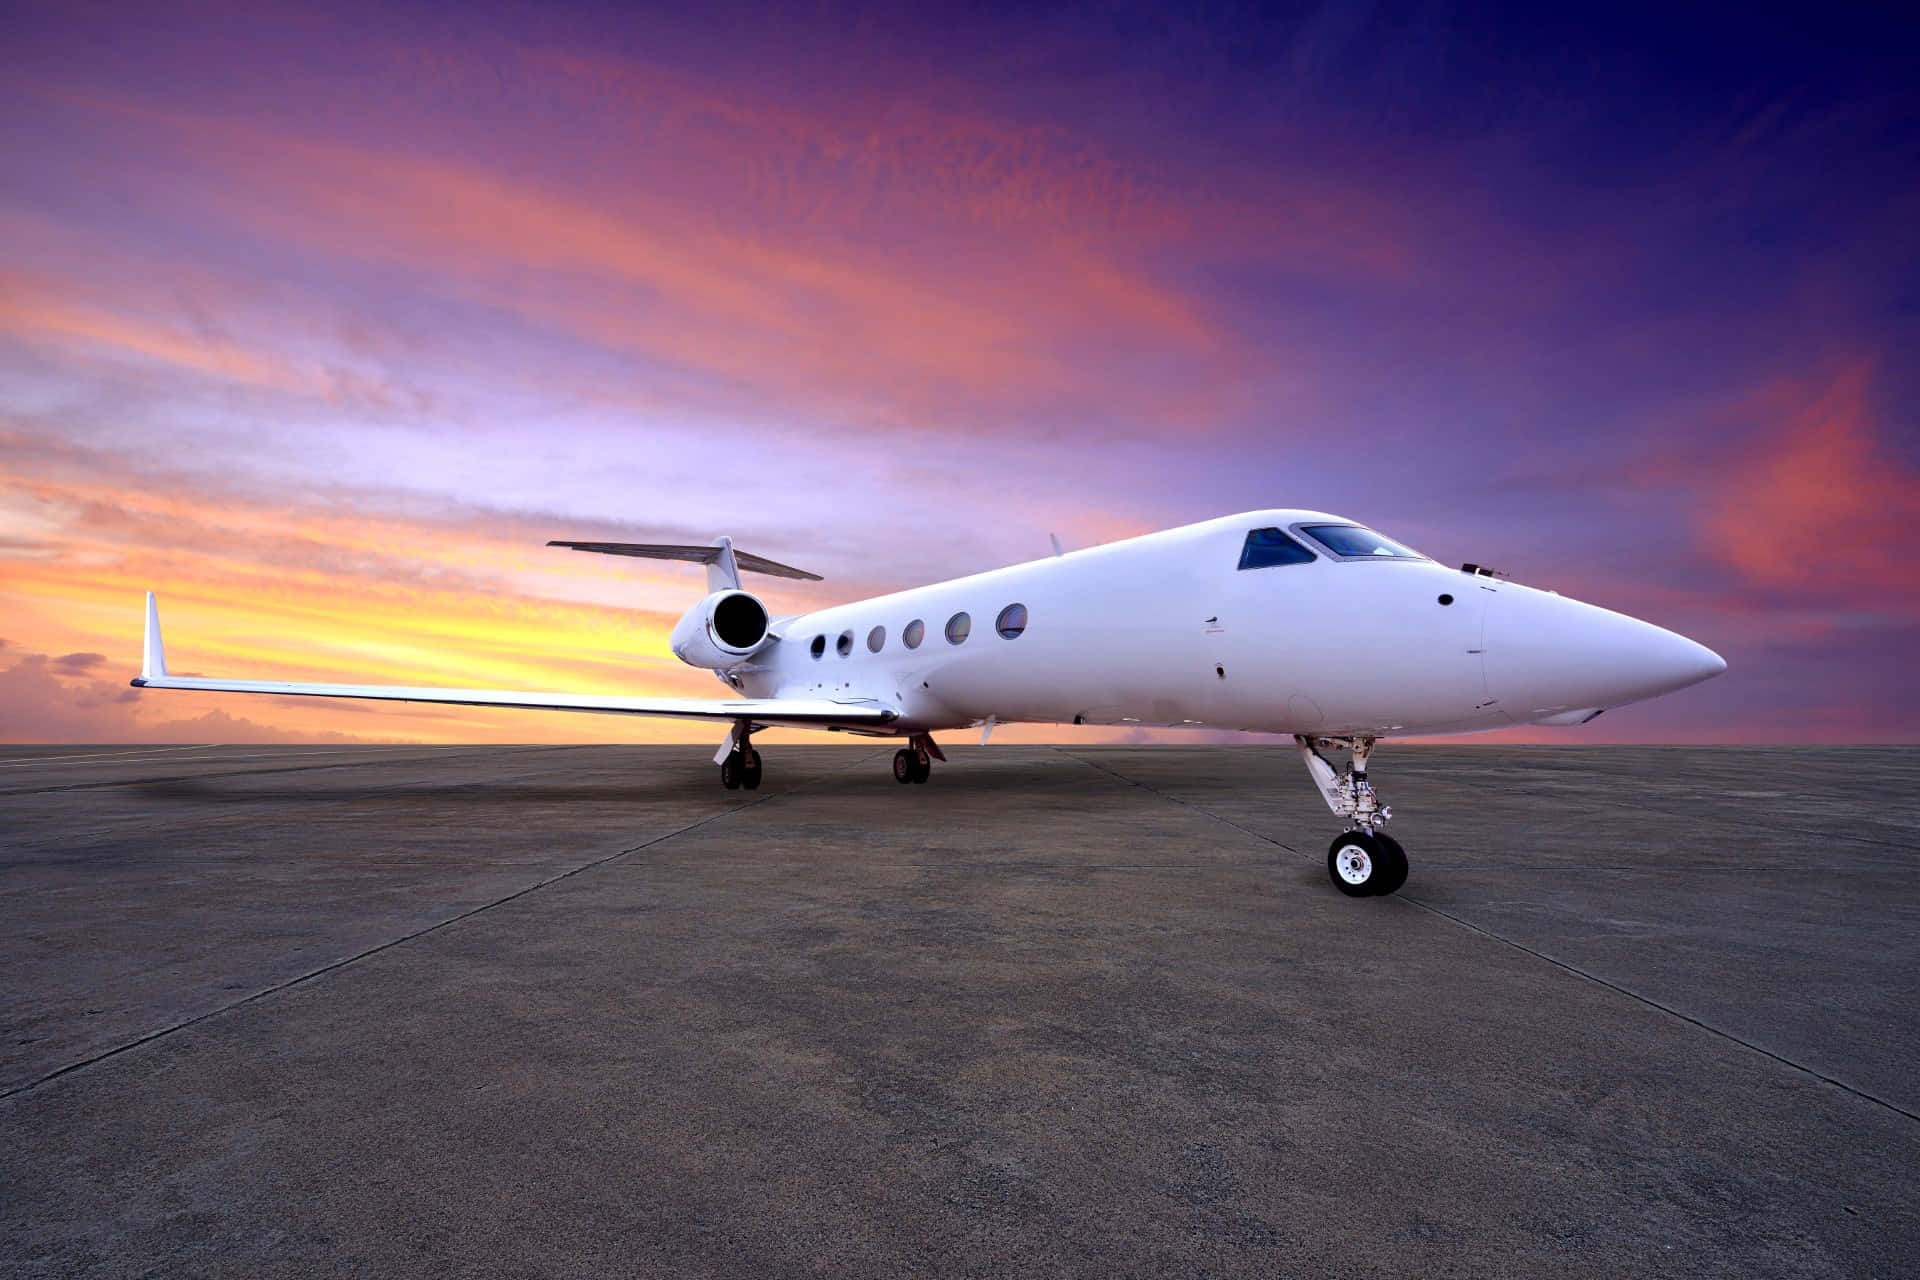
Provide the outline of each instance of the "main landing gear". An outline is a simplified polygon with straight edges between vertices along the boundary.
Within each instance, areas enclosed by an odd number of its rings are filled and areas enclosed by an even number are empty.
[[[908,747],[897,751],[893,759],[893,776],[900,784],[925,783],[930,779],[932,759],[946,760],[944,755],[928,734],[916,734],[910,740]]]
[[[751,726],[743,723],[729,737],[722,747],[718,759],[722,786],[728,790],[746,789],[757,790],[762,779],[762,764],[760,755],[751,743]]]
[[[1407,856],[1398,842],[1378,829],[1391,818],[1391,809],[1381,805],[1367,775],[1367,761],[1376,740],[1370,737],[1318,738],[1296,735],[1296,741],[1313,779],[1330,809],[1353,825],[1331,843],[1327,858],[1328,873],[1335,887],[1350,897],[1385,896],[1403,887],[1409,871]],[[1321,747],[1349,749],[1352,760],[1343,774],[1319,753]]]

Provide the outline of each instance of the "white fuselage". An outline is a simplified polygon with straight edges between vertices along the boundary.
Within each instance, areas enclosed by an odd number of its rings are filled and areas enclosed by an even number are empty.
[[[1421,559],[1340,557],[1302,537],[1318,555],[1310,562],[1241,570],[1238,565],[1249,530],[1352,522],[1312,510],[1268,510],[1232,516],[775,621],[777,641],[721,676],[747,696],[873,701],[899,713],[891,732],[918,732],[993,721],[1147,725],[1332,735],[1395,735],[1467,732],[1524,723],[1577,723],[1606,708],[1690,685],[1725,668],[1716,654],[1672,632],[1575,600]],[[1025,628],[1010,639],[996,633],[1003,608],[1025,607]],[[948,620],[964,611],[972,624],[963,642],[948,642]],[[904,642],[915,620],[925,629],[916,648]]]

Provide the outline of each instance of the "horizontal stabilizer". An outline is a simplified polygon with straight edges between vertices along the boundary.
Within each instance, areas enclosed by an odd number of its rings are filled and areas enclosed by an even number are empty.
[[[630,543],[553,540],[546,545],[596,553],[688,562],[709,565],[719,563],[731,547],[724,545],[636,544]],[[814,581],[824,580],[819,575],[748,553],[732,550],[731,555],[739,569],[784,578]]]

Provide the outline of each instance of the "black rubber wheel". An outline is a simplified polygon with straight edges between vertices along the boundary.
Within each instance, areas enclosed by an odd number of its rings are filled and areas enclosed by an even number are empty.
[[[720,766],[722,786],[729,790],[738,790],[742,784],[743,765],[739,753],[729,753]]]
[[[741,777],[742,785],[749,790],[756,790],[760,785],[763,774],[762,760],[757,750],[751,750],[746,753],[742,768]]]
[[[914,771],[912,777],[912,782],[923,784],[930,779],[932,764],[929,756],[924,750],[913,753]]]
[[[1409,863],[1404,849],[1394,838],[1383,833],[1375,833],[1375,840],[1380,844],[1385,865],[1380,886],[1374,891],[1377,896],[1385,896],[1395,893],[1405,884],[1409,871]]]
[[[906,749],[899,749],[893,759],[893,776],[897,782],[904,785],[914,781],[917,770],[914,761],[914,754]]]
[[[1349,897],[1371,896],[1379,891],[1379,885],[1384,883],[1388,860],[1378,838],[1363,831],[1345,832],[1334,839],[1329,849],[1327,863],[1329,875],[1335,887]]]

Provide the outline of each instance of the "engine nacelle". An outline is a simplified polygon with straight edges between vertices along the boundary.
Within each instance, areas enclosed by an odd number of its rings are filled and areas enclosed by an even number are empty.
[[[671,651],[684,662],[696,667],[719,669],[737,664],[764,647],[769,641],[769,615],[763,604],[752,594],[738,589],[715,592],[688,611],[674,628],[670,642]]]

